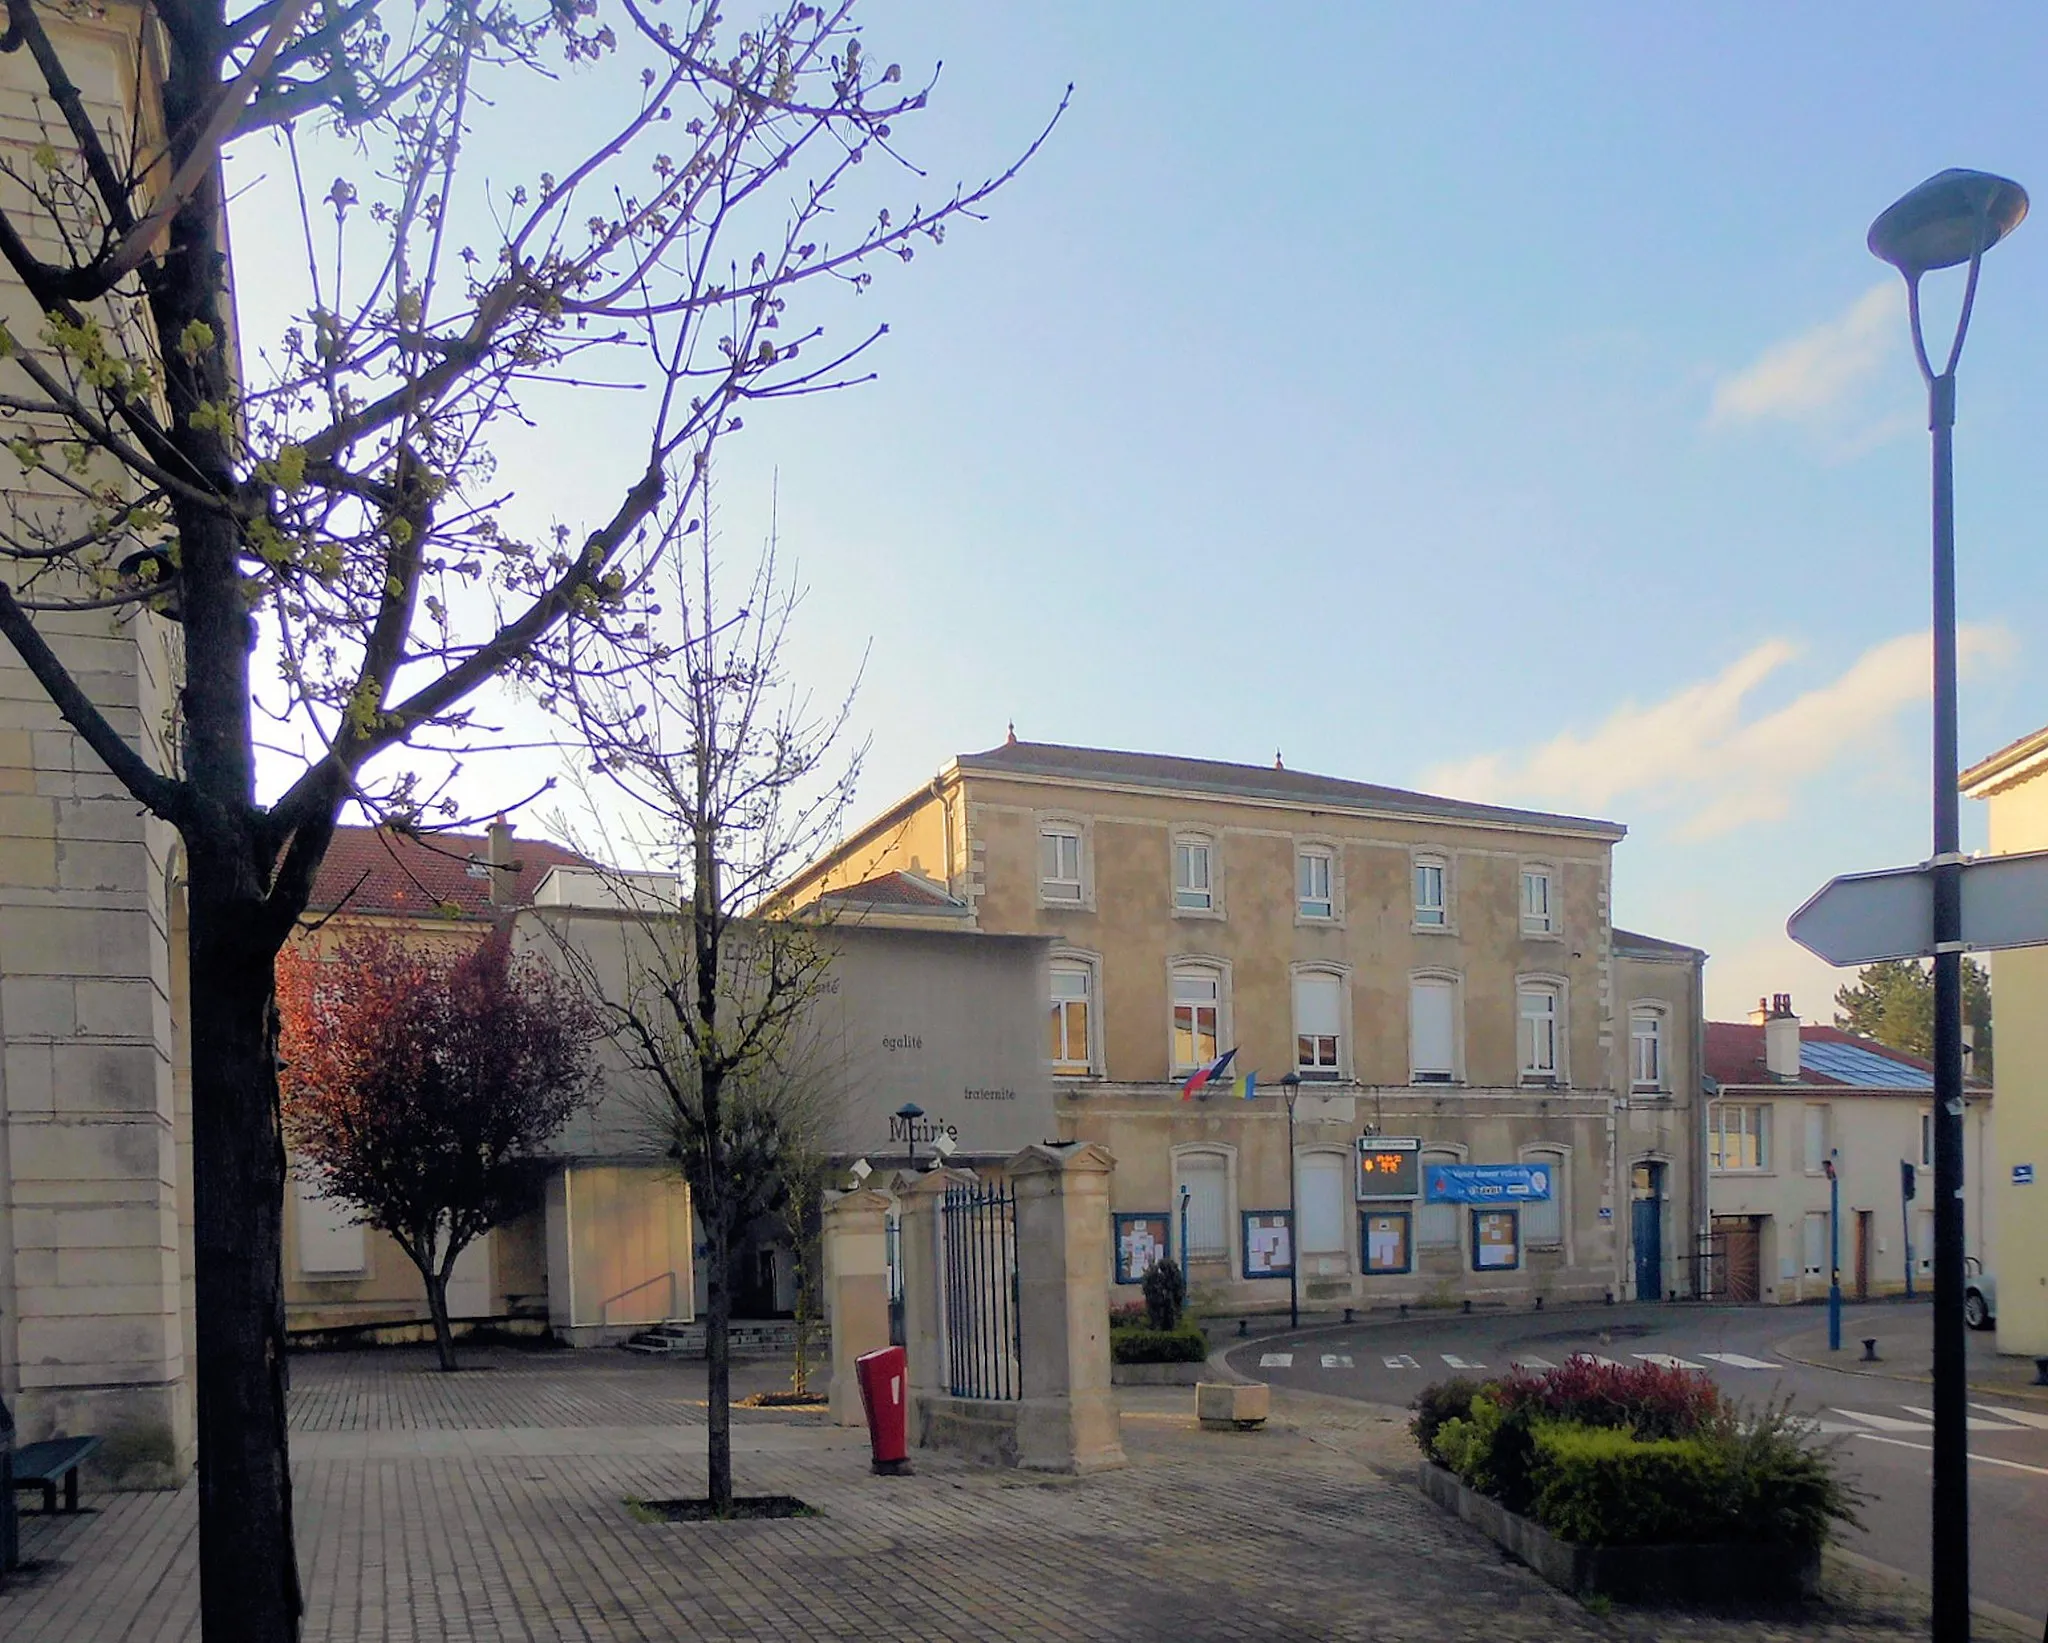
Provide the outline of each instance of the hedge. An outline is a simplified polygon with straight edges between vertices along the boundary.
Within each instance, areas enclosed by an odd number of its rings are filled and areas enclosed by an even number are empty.
[[[1112,1328],[1110,1335],[1113,1362],[1120,1364],[1191,1363],[1206,1361],[1209,1353],[1207,1337],[1198,1324],[1185,1323],[1172,1330],[1158,1330],[1147,1327]]]

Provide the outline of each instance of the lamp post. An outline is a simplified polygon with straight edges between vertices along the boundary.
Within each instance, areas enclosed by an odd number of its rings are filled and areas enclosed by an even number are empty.
[[[1934,986],[1934,1342],[1932,1534],[1933,1636],[1937,1643],[1966,1641],[1970,1627],[1964,1288],[1961,858],[1959,840],[1953,482],[1955,372],[1974,303],[1982,256],[2025,218],[2029,199],[2020,184],[1985,173],[1951,168],[1931,178],[1888,207],[1873,223],[1866,241],[1872,253],[1898,269],[1906,281],[1914,353],[1928,391],[1932,453],[1933,687],[1933,851],[1932,858]],[[1924,273],[1964,264],[1968,269],[1958,321],[1944,365],[1935,371],[1924,340],[1918,287]]]
[[[1290,1329],[1299,1329],[1298,1291],[1298,1268],[1297,1193],[1295,1155],[1295,1108],[1302,1081],[1298,1072],[1290,1072],[1280,1080],[1285,1094],[1287,1121],[1287,1156],[1289,1199],[1289,1285]]]
[[[1828,1294],[1828,1338],[1830,1351],[1839,1351],[1841,1344],[1841,1293],[1839,1263],[1839,1182],[1834,1153],[1823,1161],[1829,1189],[1830,1284]]]
[[[906,1169],[915,1172],[915,1122],[924,1116],[924,1110],[914,1102],[907,1102],[896,1111],[894,1116],[903,1122],[906,1145]]]

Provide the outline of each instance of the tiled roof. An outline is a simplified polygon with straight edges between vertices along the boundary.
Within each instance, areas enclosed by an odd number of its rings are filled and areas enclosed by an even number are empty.
[[[968,911],[966,903],[952,896],[936,884],[917,875],[901,871],[890,871],[864,881],[826,893],[821,900],[869,906]]]
[[[1616,927],[1612,932],[1614,952],[1632,956],[1680,959],[1706,957],[1702,950],[1686,945]]]
[[[509,907],[531,904],[534,891],[552,866],[589,864],[579,853],[546,839],[511,838],[511,869],[504,870],[499,903],[492,903],[490,869],[471,865],[488,863],[490,844],[486,834],[433,833],[417,837],[380,827],[338,826],[315,881],[308,909],[323,912],[339,909],[357,913],[491,919]]]
[[[1484,824],[1489,823],[1587,833],[1618,841],[1627,829],[1609,821],[1493,806],[1281,768],[1020,741],[1003,744],[984,752],[958,755],[956,763],[963,771],[1050,777],[1287,802],[1332,809],[1369,811]]]
[[[1891,1093],[1932,1090],[1932,1064],[1923,1058],[1829,1026],[1801,1024],[1802,1067],[1796,1079],[1778,1079],[1768,1071],[1765,1058],[1765,1027],[1747,1022],[1708,1022],[1705,1026],[1706,1073],[1722,1085],[1807,1087],[1830,1089],[1884,1090]],[[1835,1076],[1808,1061],[1828,1061],[1846,1069],[1865,1057],[1890,1064],[1882,1077]],[[1809,1059],[1807,1049],[1838,1045],[1852,1054],[1827,1053]],[[1971,1088],[1988,1088],[1971,1079]]]

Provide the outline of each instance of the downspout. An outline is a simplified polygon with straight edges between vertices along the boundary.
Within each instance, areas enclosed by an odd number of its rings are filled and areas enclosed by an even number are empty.
[[[1696,1253],[1703,1256],[1710,1247],[1711,1225],[1710,1182],[1708,1163],[1710,1098],[1719,1091],[1705,1069],[1704,1058],[1704,953],[1700,953],[1693,963],[1693,1056],[1691,1096],[1694,1106],[1693,1182]],[[1694,1271],[1694,1299],[1700,1299],[1700,1264],[1696,1259]]]

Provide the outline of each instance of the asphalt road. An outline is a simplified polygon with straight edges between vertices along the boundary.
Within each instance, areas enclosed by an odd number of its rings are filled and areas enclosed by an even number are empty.
[[[1785,1399],[1840,1441],[1844,1471],[1869,1498],[1861,1510],[1864,1528],[1846,1532],[1843,1545],[1927,1580],[1931,1478],[1931,1388],[1922,1381],[1791,1363],[1779,1349],[1825,1322],[1814,1309],[1634,1305],[1536,1313],[1417,1316],[1409,1320],[1373,1320],[1250,1341],[1227,1354],[1233,1367],[1250,1377],[1321,1393],[1405,1408],[1423,1386],[1459,1374],[1483,1377],[1517,1364],[1540,1370],[1581,1351],[1627,1363],[1677,1361],[1710,1374],[1728,1393],[1752,1405]],[[1972,1595],[2027,1616],[2048,1615],[2048,1402],[2015,1395],[1971,1394]],[[1845,1309],[1843,1357],[1854,1358],[1864,1335],[1880,1338],[1879,1354],[1903,1368],[1926,1362],[1929,1308],[1892,1305]]]

